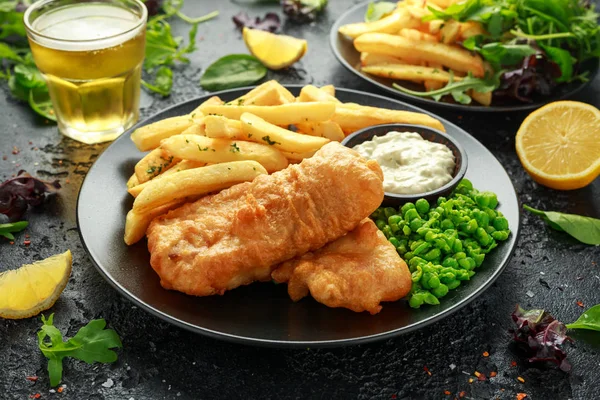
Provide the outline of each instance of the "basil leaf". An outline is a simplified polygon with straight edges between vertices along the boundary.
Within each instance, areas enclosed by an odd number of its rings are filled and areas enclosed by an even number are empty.
[[[23,61],[22,57],[17,54],[11,47],[4,43],[0,42],[0,59],[6,59],[18,62],[23,62]]]
[[[17,83],[26,88],[30,89],[34,88],[45,87],[46,85],[43,77],[37,68],[33,66],[23,64],[19,64],[15,66],[14,73]]]
[[[245,86],[252,84],[263,78],[267,74],[267,69],[259,60],[252,56],[244,54],[232,54],[219,59],[209,66],[204,73],[200,81],[200,85],[205,89],[211,91],[215,91]]]
[[[600,304],[599,304],[592,307],[583,313],[574,323],[568,324],[565,326],[569,329],[586,329],[591,330],[600,331]]]
[[[371,22],[379,20],[387,14],[391,13],[397,7],[396,3],[388,2],[370,2],[367,10],[365,14],[365,22]]]
[[[171,92],[173,81],[172,75],[173,75],[172,71],[169,67],[163,66],[157,70],[155,81],[154,84],[150,84],[143,80],[142,81],[142,85],[151,91],[161,94],[163,96],[168,96]]]
[[[18,232],[23,230],[28,226],[28,222],[26,221],[19,221],[19,222],[0,224],[0,233],[7,232]]]
[[[49,95],[48,90],[46,86],[32,89],[29,93],[28,103],[33,110],[40,115],[52,121],[56,121],[56,116],[53,107],[51,99]]]
[[[25,26],[23,20],[23,13],[14,11],[14,7],[10,7],[13,11],[6,10],[3,8],[0,12],[0,40],[6,38],[10,36],[15,36],[25,38],[26,36],[26,31]]]
[[[572,80],[573,74],[573,66],[574,60],[570,53],[566,50],[557,47],[547,46],[539,44],[546,54],[550,60],[558,65],[561,71],[561,76],[555,81],[560,82],[568,82]]]
[[[574,214],[569,214],[551,211],[543,211],[524,205],[525,209],[535,214],[540,216],[547,222],[549,226],[556,230],[563,231],[567,233],[582,243],[592,245],[600,245],[600,219],[593,218]]]

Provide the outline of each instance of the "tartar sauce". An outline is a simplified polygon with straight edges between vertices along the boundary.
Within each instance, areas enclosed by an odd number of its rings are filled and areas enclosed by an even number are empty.
[[[455,166],[455,160],[452,152],[447,146],[423,139],[417,132],[402,132],[392,131],[382,136],[376,136],[371,140],[352,147],[363,157],[377,161],[381,167],[384,175],[383,187],[386,192],[398,194],[416,194],[428,192],[441,187],[452,180],[452,176]]]

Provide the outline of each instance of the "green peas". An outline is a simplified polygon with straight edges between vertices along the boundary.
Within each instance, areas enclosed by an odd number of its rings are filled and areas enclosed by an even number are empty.
[[[448,202],[447,198],[442,196],[440,197],[438,197],[437,201],[437,205],[440,206]]]
[[[415,207],[414,203],[408,202],[401,207],[400,211],[403,217],[404,215],[405,217],[406,212],[411,209],[414,209]]]
[[[486,207],[488,208],[495,209],[498,204],[497,195],[491,192],[484,192],[475,196],[475,200],[478,205],[482,208]]]
[[[409,251],[404,254],[404,260],[407,261],[408,261],[414,257],[414,253],[410,251]]]
[[[472,256],[475,262],[475,266],[478,267],[483,263],[485,256],[485,254],[476,254]]]
[[[484,229],[480,227],[481,228],[477,228],[474,235],[477,240],[481,245],[486,246],[491,242],[491,238],[488,234]]]
[[[493,239],[501,241],[507,240],[509,235],[509,231],[508,230],[504,230],[502,231],[497,231],[492,233],[492,235],[491,235]]]
[[[441,284],[438,276],[432,273],[427,283],[427,286],[431,289],[435,289],[439,287],[440,285]]]
[[[461,282],[460,280],[457,280],[450,282],[446,284],[449,290],[452,290],[460,286]]]
[[[423,293],[415,293],[410,297],[409,302],[409,306],[412,308],[419,308],[424,302],[424,297],[425,297]]]
[[[455,280],[456,280],[456,274],[455,274],[452,272],[447,272],[439,275],[440,282],[446,284]]]
[[[415,268],[418,266],[426,264],[427,262],[426,260],[420,257],[416,256],[410,259],[408,264],[411,268]]]
[[[489,234],[492,235],[490,234],[496,231],[496,229],[491,225],[489,225],[485,227],[485,231]]]
[[[508,222],[506,218],[502,217],[498,217],[493,220],[493,225],[496,230],[500,231],[504,231],[508,230]]]
[[[391,237],[388,239],[391,244],[394,245],[395,248],[397,248],[401,245],[400,244],[399,240],[395,237]]]
[[[414,272],[412,272],[411,277],[412,282],[417,282],[421,280],[423,273],[421,266],[417,265]]]
[[[410,222],[409,226],[411,230],[412,231],[416,231],[422,227],[424,223],[425,222],[421,219],[416,218],[411,221]]]
[[[455,239],[453,244],[452,246],[452,250],[456,253],[462,252],[463,248],[463,245],[461,240],[459,239]]]
[[[454,225],[450,219],[443,219],[440,224],[440,228],[443,230],[447,230],[454,229],[455,226]]]
[[[410,208],[412,209],[407,210],[404,216],[405,221],[409,222],[416,218],[420,218],[420,217],[416,209],[414,208]]]
[[[420,199],[415,202],[415,205],[416,209],[419,213],[420,214],[425,214],[429,211],[430,207],[429,202],[425,199]]]
[[[454,258],[457,260],[463,259],[467,257],[466,253],[462,252],[458,252],[454,254]]]
[[[388,218],[388,221],[390,217],[398,213],[396,211],[393,207],[386,207],[384,210],[384,214],[387,220]]]
[[[433,305],[439,305],[440,303],[437,297],[432,294],[433,293],[427,292],[426,293],[424,297],[424,301],[426,304]]]
[[[392,232],[390,227],[389,225],[385,225],[382,230],[382,232],[388,239],[393,236],[393,232]]]
[[[413,250],[414,255],[418,255],[428,250],[431,246],[431,244],[427,242],[424,242],[420,244]]]
[[[423,258],[428,261],[433,261],[431,260],[439,259],[441,255],[441,253],[440,249],[436,248],[434,248],[430,250],[425,254],[424,253]]]
[[[435,240],[436,236],[436,234],[431,230],[430,230],[426,232],[424,238],[426,242],[432,242]]]
[[[375,222],[376,225],[379,230],[383,230],[386,225],[387,225],[385,221],[380,219],[377,219]]]
[[[467,225],[466,232],[471,234],[474,233],[477,229],[478,228],[478,224],[476,220],[474,219],[470,219]]]
[[[475,266],[476,264],[474,259],[470,257],[466,257],[459,260],[458,261],[459,266],[464,269],[469,270],[471,270],[476,267]]]
[[[399,215],[396,214],[391,216],[388,219],[388,224],[393,225],[393,224],[397,225],[402,221],[402,217]]]
[[[405,236],[409,236],[411,234],[411,230],[409,226],[405,225],[402,227],[402,231]]]
[[[438,298],[444,297],[448,293],[449,289],[445,284],[439,284],[436,288],[432,289],[431,293]]]
[[[458,262],[455,258],[451,257],[447,257],[443,260],[442,265],[443,267],[452,268],[457,268],[459,267]]]

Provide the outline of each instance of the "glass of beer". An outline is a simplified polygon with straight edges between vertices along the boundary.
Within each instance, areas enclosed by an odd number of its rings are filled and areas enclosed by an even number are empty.
[[[140,0],[40,0],[26,10],[24,17],[30,45],[35,63],[46,80],[60,131],[68,137],[89,144],[113,140],[134,124],[139,116],[139,104],[141,72],[145,49],[145,29],[148,11]]]

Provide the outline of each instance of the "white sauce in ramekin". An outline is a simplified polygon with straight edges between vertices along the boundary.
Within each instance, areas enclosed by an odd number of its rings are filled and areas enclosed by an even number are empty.
[[[452,176],[455,166],[455,160],[452,152],[446,145],[425,140],[417,132],[402,132],[392,131],[382,136],[376,136],[370,141],[366,141],[353,147],[362,157],[377,161],[381,167],[384,175],[383,187],[386,192],[398,194],[416,194],[428,192],[439,188],[452,180]]]

